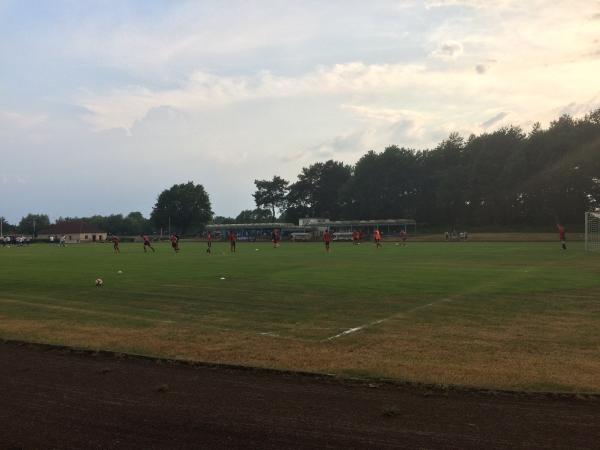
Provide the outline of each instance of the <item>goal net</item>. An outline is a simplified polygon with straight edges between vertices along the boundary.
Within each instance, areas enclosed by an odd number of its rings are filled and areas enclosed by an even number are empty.
[[[596,250],[600,250],[600,212],[586,212],[585,217],[585,249],[589,251]]]

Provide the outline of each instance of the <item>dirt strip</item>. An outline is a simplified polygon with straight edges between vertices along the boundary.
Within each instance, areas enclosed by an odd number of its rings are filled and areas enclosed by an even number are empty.
[[[261,449],[315,449],[482,448],[571,449],[598,448],[600,441],[600,402],[599,397],[538,395],[436,389],[432,387],[346,381],[325,377],[211,366],[179,364],[145,358],[118,357],[104,353],[93,354],[43,346],[0,342],[0,449],[79,448],[124,449],[128,448]]]

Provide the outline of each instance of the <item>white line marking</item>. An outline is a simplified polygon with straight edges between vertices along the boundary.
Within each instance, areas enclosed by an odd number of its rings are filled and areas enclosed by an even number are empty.
[[[399,313],[389,317],[372,322],[353,328],[344,331],[338,334],[322,340],[322,342],[330,341],[338,338],[361,330],[381,323],[389,320],[396,317],[411,313],[417,310],[433,306],[439,303],[453,301],[449,298],[445,298],[427,304],[418,306],[414,308]]]
[[[389,318],[384,318],[386,319],[382,319],[353,328],[343,331],[343,332],[325,339],[324,341],[329,341],[337,338],[363,329],[383,322],[389,320]]]

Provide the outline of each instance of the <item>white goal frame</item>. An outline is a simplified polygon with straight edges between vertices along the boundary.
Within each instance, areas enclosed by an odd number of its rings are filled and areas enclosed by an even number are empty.
[[[600,251],[600,212],[585,212],[585,251]]]

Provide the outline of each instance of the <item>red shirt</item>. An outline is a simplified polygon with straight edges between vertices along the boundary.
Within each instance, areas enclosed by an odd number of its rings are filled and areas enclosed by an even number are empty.
[[[147,235],[143,235],[142,237],[144,242],[149,242],[149,237]]]
[[[234,233],[230,233],[229,235],[229,239],[231,242],[235,242],[236,240],[236,234]]]
[[[565,228],[561,225],[558,226],[559,235],[561,240],[564,240],[565,236]]]
[[[381,235],[379,230],[375,230],[374,235],[375,240],[379,240],[381,239]]]
[[[112,241],[114,244],[118,244],[119,242],[119,238],[115,236],[113,238],[112,236]]]
[[[212,241],[212,237],[211,233],[208,233],[207,235],[207,239],[208,241]]]
[[[329,232],[327,231],[325,231],[323,235],[323,241],[326,242],[330,242],[331,240],[331,236]]]
[[[177,238],[175,235],[172,235],[170,238],[170,239],[172,243],[176,243],[178,239]]]

